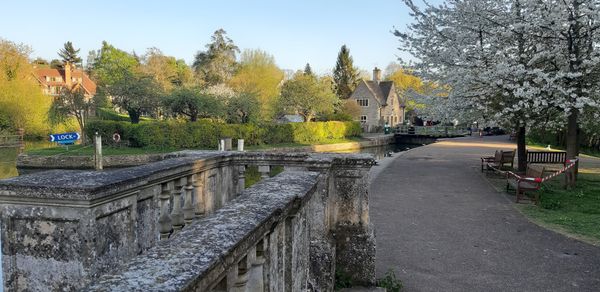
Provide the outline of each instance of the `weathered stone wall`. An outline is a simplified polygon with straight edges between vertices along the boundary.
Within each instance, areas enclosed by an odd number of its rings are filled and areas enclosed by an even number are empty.
[[[317,172],[316,191],[277,224],[253,228],[268,228],[270,232],[256,241],[263,243],[245,247],[246,261],[265,261],[270,268],[260,271],[274,291],[294,290],[307,287],[321,291],[332,291],[335,268],[341,269],[361,283],[374,283],[374,239],[368,216],[367,174],[374,160],[368,155],[258,153],[188,151],[179,153],[178,157],[142,166],[101,172],[62,170],[49,171],[0,181],[0,205],[2,229],[4,286],[8,291],[17,290],[78,289],[90,281],[120,265],[125,265],[136,255],[152,255],[151,251],[164,245],[185,247],[187,242],[176,239],[182,234],[189,234],[197,222],[208,222],[224,232],[229,232],[231,225],[222,225],[210,218],[227,210],[230,217],[238,213],[231,208],[243,189],[245,167],[257,164],[263,178],[268,178],[270,166],[283,166],[288,170]],[[215,285],[232,286],[230,275],[225,283],[201,275],[193,281],[207,281]],[[287,187],[281,182],[270,190],[286,194]],[[221,244],[235,244],[237,239],[230,238]],[[338,242],[356,239],[361,239],[351,244]],[[259,270],[250,268],[245,272],[258,274]],[[260,253],[265,254],[264,259],[253,259]],[[240,228],[246,226],[244,221],[238,221]],[[260,250],[254,254],[248,250],[254,249]],[[281,179],[293,181],[285,176]]]

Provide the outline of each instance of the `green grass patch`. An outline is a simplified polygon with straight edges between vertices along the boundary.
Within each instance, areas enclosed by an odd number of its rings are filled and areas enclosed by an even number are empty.
[[[94,149],[92,144],[84,146],[80,145],[71,145],[67,147],[59,146],[61,147],[54,147],[39,149],[33,149],[25,152],[27,153],[25,154],[50,156],[55,155],[91,156],[94,155]],[[149,148],[115,147],[105,146],[102,150],[103,154],[107,156],[114,155],[133,155],[148,154],[165,153],[177,151],[179,149],[173,149],[165,148],[159,149]]]
[[[577,187],[567,190],[563,188],[563,180],[555,179],[544,185],[540,192],[540,201],[539,206],[528,205],[520,206],[523,213],[530,217],[535,221],[552,229],[595,244],[600,244],[600,173],[586,172],[584,168],[578,176]]]
[[[318,145],[333,144],[353,142],[360,142],[365,140],[359,137],[348,137],[350,138],[336,139],[330,139],[324,140],[318,143],[289,143],[267,144],[255,145],[246,147],[247,150],[260,150],[276,148],[299,147]]]

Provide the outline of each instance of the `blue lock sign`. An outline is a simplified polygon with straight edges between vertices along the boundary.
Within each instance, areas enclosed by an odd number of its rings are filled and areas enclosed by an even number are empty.
[[[74,144],[75,141],[80,139],[80,134],[75,132],[70,132],[72,133],[51,134],[50,137],[50,141],[53,142],[57,142],[58,144],[65,145],[69,145]]]

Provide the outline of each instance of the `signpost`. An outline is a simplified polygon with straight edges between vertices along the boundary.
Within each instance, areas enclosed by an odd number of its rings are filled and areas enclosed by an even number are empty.
[[[65,145],[68,150],[68,145],[72,145],[78,140],[81,138],[80,134],[75,132],[68,132],[70,133],[52,134],[50,136],[50,142],[55,142],[61,145]]]

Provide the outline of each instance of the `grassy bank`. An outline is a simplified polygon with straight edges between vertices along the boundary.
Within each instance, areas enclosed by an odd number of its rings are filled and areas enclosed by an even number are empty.
[[[562,180],[555,179],[544,186],[540,192],[540,201],[539,206],[527,205],[520,205],[519,208],[534,221],[549,228],[576,238],[598,245],[600,245],[600,170],[581,169],[576,188],[568,190],[564,189]]]

